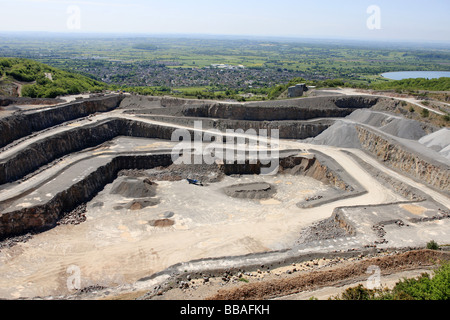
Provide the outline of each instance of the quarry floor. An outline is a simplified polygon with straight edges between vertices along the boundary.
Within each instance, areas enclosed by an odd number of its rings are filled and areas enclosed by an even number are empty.
[[[110,192],[114,184],[109,184],[87,204],[86,221],[78,225],[61,225],[32,237],[28,241],[0,250],[0,298],[9,299],[47,297],[67,297],[74,293],[68,283],[77,269],[81,277],[81,288],[104,288],[95,298],[112,298],[130,294],[137,298],[171,277],[163,272],[174,266],[180,271],[196,272],[201,270],[227,268],[234,265],[245,265],[255,260],[262,265],[280,259],[314,252],[323,253],[360,249],[374,241],[372,235],[360,235],[337,239],[328,239],[304,245],[298,244],[299,235],[308,226],[331,217],[335,208],[348,206],[355,207],[351,213],[352,217],[364,216],[364,206],[392,204],[401,216],[427,217],[437,210],[433,203],[411,203],[405,207],[406,199],[359,165],[362,160],[387,175],[419,189],[445,209],[450,209],[450,199],[441,193],[388,168],[361,150],[307,144],[292,140],[280,140],[280,150],[316,150],[332,158],[368,192],[352,198],[342,199],[313,208],[299,208],[296,204],[308,197],[331,192],[331,187],[308,177],[280,174],[273,176],[227,176],[220,181],[199,186],[190,184],[185,180],[175,181],[156,181],[156,204],[145,208],[125,208],[137,198],[127,198]],[[110,143],[66,156],[62,161],[36,174],[20,184],[14,183],[1,187],[0,202],[24,191],[37,189],[25,197],[16,200],[10,205],[17,208],[31,206],[46,196],[51,197],[64,185],[85,175],[94,166],[109,160],[116,153],[156,153],[170,150],[175,143],[154,139],[117,137]],[[389,245],[380,244],[378,248],[422,246],[431,239],[444,243],[450,243],[450,221],[446,219],[414,225],[410,228],[396,229],[391,226],[386,227]],[[39,139],[82,125],[118,116],[129,119],[136,117],[114,111],[49,129],[38,136],[32,137],[2,152],[1,157],[5,158]],[[268,183],[276,188],[276,194],[267,199],[243,199],[228,197],[222,188],[242,183]],[[189,297],[183,290],[161,297],[166,299]],[[191,297],[205,298],[221,286],[218,279],[218,286],[208,293]],[[317,292],[311,295],[328,296],[330,292]],[[53,178],[52,183],[41,184],[45,179]],[[288,266],[279,266],[280,275]],[[290,298],[302,299],[310,297],[305,295]],[[155,121],[139,119],[150,123],[161,124]],[[69,165],[74,170],[65,170]],[[147,277],[162,274],[154,278]]]
[[[315,208],[301,209],[296,206],[297,202],[320,193],[326,193],[329,187],[311,178],[286,175],[225,177],[222,181],[202,186],[191,185],[186,181],[156,181],[159,204],[139,210],[126,209],[120,206],[134,200],[110,194],[110,184],[87,205],[86,222],[79,225],[62,225],[43,233],[35,235],[31,240],[0,251],[0,271],[3,276],[0,280],[0,294],[2,298],[11,298],[66,295],[71,293],[67,285],[71,266],[77,266],[82,274],[81,287],[103,286],[108,287],[127,286],[148,275],[160,272],[177,263],[199,259],[238,256],[291,248],[305,227],[315,222],[329,218],[335,207],[391,203],[406,200],[384,186],[361,168],[354,159],[337,148],[313,146],[331,156],[369,192],[355,198],[341,200]],[[277,192],[271,199],[238,199],[227,196],[221,189],[227,186],[252,182],[266,182],[276,187]],[[153,148],[168,147],[170,143],[161,141],[120,137],[116,144],[110,144],[109,148],[132,146],[141,150],[149,150]],[[447,221],[441,221],[429,230],[430,235],[423,229],[420,236],[415,233],[416,245],[432,236],[437,240],[448,241],[447,231],[450,225]],[[341,244],[328,241],[315,248],[329,251],[361,245],[359,239]],[[153,227],[149,222],[168,217],[173,221],[173,225],[166,227]],[[284,147],[306,149],[310,146],[287,140]],[[106,155],[108,147],[90,152]],[[439,199],[440,193],[429,190],[431,195]],[[400,247],[404,239],[400,236],[396,241]],[[362,157],[358,150],[351,150]]]

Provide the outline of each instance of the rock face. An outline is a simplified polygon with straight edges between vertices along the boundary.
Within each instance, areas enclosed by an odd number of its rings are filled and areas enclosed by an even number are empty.
[[[398,143],[395,142],[390,139],[363,127],[357,126],[358,135],[363,149],[371,153],[377,158],[391,168],[399,170],[412,177],[420,180],[445,192],[450,192],[450,167],[442,163],[438,163],[434,160],[425,156],[419,156]]]
[[[331,126],[334,122],[334,120],[325,119],[305,121],[249,121],[241,120],[219,119],[215,119],[188,117],[172,117],[161,115],[149,115],[142,118],[151,119],[151,120],[193,127],[196,122],[201,122],[202,128],[205,129],[216,129],[224,132],[228,129],[235,130],[239,128],[245,131],[253,129],[259,132],[259,130],[267,130],[269,137],[273,129],[277,129],[279,132],[279,138],[284,139],[304,139],[317,136]]]
[[[237,120],[260,121],[308,120],[316,118],[339,117],[344,117],[349,115],[357,108],[369,108],[378,102],[378,98],[368,98],[356,96],[357,97],[330,98],[316,98],[312,101],[308,99],[288,101],[279,101],[263,103],[251,103],[243,105],[221,104],[217,104],[185,107],[182,111],[183,116],[216,118]]]
[[[139,113],[143,113],[155,115],[167,115],[183,117],[191,117],[254,121],[269,121],[308,120],[316,118],[339,117],[343,117],[347,116],[357,109],[364,108],[370,108],[380,102],[384,98],[363,96],[348,96],[338,97],[317,97],[291,100],[271,101],[256,102],[240,104],[236,103],[222,103],[211,101],[203,101],[196,104],[192,101],[188,102],[183,100],[171,100],[167,107],[162,105],[164,101],[160,101],[161,107],[157,108],[154,101],[148,104],[148,109],[145,110],[139,109]],[[123,100],[125,105],[127,100]]]
[[[123,97],[119,95],[108,96],[89,99],[74,102],[40,111],[29,112],[0,119],[0,148],[16,140],[36,132],[62,123],[68,121],[87,116],[97,112],[104,112],[112,110],[118,106]]]
[[[298,174],[313,178],[323,183],[337,188],[341,190],[352,192],[356,189],[362,189],[356,181],[340,169],[340,166],[331,159],[318,153],[313,157],[289,157],[281,159],[280,162],[281,172],[294,175]]]

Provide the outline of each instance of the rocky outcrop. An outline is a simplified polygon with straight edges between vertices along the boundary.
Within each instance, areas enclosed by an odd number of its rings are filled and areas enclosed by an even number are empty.
[[[16,140],[29,135],[36,131],[40,131],[53,126],[98,112],[106,112],[115,109],[124,97],[120,95],[107,96],[88,99],[73,102],[63,105],[47,108],[49,109],[26,112],[0,119],[0,148],[3,147]]]
[[[372,154],[386,165],[392,168],[410,176],[438,189],[447,193],[450,193],[450,167],[444,164],[424,155],[419,155],[412,150],[390,138],[379,133],[371,130],[366,127],[357,126],[358,135],[362,148]]]

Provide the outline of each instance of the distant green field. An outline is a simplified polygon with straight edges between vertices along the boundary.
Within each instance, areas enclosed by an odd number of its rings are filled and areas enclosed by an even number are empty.
[[[269,41],[240,39],[232,40],[195,39],[187,38],[117,38],[67,39],[37,39],[1,38],[0,55],[11,54],[18,56],[26,55],[41,62],[61,68],[75,68],[83,65],[87,68],[92,62],[117,61],[135,63],[145,61],[158,61],[186,68],[200,68],[220,63],[234,65],[242,64],[247,67],[260,67],[304,72],[308,75],[322,75],[330,78],[359,79],[369,79],[384,72],[418,70],[450,70],[450,50],[418,47],[407,47],[360,44],[316,43],[297,41]]]

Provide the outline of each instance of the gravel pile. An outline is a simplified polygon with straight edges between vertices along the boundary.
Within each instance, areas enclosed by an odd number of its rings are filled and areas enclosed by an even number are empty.
[[[32,239],[33,235],[32,233],[30,233],[20,236],[12,237],[4,240],[0,242],[0,251],[4,249],[10,248],[14,246],[19,243],[24,243]]]
[[[88,206],[84,203],[73,210],[63,215],[61,219],[57,222],[57,225],[77,225],[82,223],[86,221],[86,217],[85,215],[87,207]]]
[[[448,159],[450,159],[450,129],[446,128],[443,129],[426,136],[422,137],[419,141],[423,145],[436,151]]]
[[[417,121],[404,118],[370,110],[361,109],[354,112],[346,118],[356,122],[368,125],[373,126],[386,133],[397,137],[412,140],[418,140],[427,135],[427,134],[423,127],[424,125]]]
[[[357,131],[355,127],[358,123],[371,126],[385,133],[399,138],[417,141],[430,148],[440,153],[445,157],[450,158],[450,132],[447,128],[428,135],[428,132],[434,132],[436,129],[420,122],[381,112],[364,109],[360,109],[355,111],[343,120],[339,120],[333,125],[319,135],[313,138],[303,140],[303,142],[319,145],[326,145],[347,148],[361,148]]]
[[[359,140],[357,131],[354,124],[341,121],[337,121],[337,122],[319,135],[314,138],[304,140],[304,142],[319,145],[326,145],[339,147],[352,148],[361,148],[360,142]]]
[[[111,190],[110,194],[119,194],[126,198],[141,198],[152,197],[156,195],[156,189],[157,185],[149,180],[145,179],[130,177],[119,177],[114,183]]]

